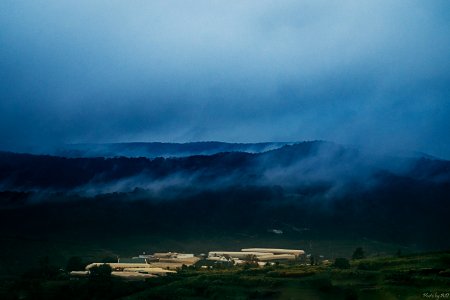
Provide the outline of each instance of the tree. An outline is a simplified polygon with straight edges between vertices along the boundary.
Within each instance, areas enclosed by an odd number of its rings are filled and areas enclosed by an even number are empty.
[[[312,265],[316,265],[317,263],[314,255],[311,254],[310,257],[310,263],[311,267]]]
[[[70,257],[68,261],[66,266],[66,270],[67,272],[76,271],[83,271],[85,268],[86,264],[84,263],[83,262],[81,257],[77,256],[72,256],[74,257]]]
[[[365,258],[365,254],[363,249],[361,248],[363,247],[359,247],[357,248],[356,248],[352,256],[353,261],[354,260],[361,259]]]
[[[244,255],[246,256],[242,259],[245,261],[249,263],[256,263],[257,261],[257,256],[252,254],[248,254],[250,255]]]
[[[102,280],[106,280],[110,279],[112,271],[112,269],[110,265],[106,264],[102,264],[102,265],[95,266],[89,269],[89,277],[92,279]]]

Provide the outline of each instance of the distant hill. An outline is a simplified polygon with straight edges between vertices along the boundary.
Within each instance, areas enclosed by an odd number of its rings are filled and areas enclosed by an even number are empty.
[[[293,143],[281,142],[253,143],[230,143],[210,141],[208,142],[172,143],[149,142],[116,143],[94,144],[70,144],[58,147],[55,149],[47,150],[46,154],[57,156],[69,157],[73,158],[78,157],[145,157],[149,158],[162,157],[182,157],[196,155],[210,155],[222,152],[239,152],[258,153],[279,148],[285,145]]]
[[[97,193],[130,191],[136,188],[159,190],[190,187],[203,188],[213,188],[240,185],[270,186],[277,185],[287,188],[295,188],[301,186],[327,186],[330,191],[336,192],[350,185],[361,188],[365,188],[378,182],[381,174],[409,178],[426,181],[435,181],[446,182],[450,180],[450,162],[438,159],[380,156],[367,155],[356,149],[350,149],[333,143],[316,141],[286,145],[269,151],[252,153],[244,152],[222,152],[211,155],[198,155],[182,157],[159,158],[131,157],[93,157],[71,158],[56,156],[21,154],[0,151],[0,190],[41,190],[90,192]],[[192,150],[196,146],[206,151],[203,143],[188,146]],[[238,144],[225,144],[224,148],[236,148]],[[219,149],[217,145],[210,149]],[[168,148],[175,147],[171,143]],[[261,151],[263,146],[258,144]],[[246,150],[251,146],[245,145]]]

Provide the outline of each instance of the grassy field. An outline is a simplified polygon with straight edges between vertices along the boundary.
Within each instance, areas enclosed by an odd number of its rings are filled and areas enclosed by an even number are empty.
[[[290,236],[270,234],[249,236],[242,233],[227,236],[213,237],[208,236],[204,237],[193,236],[183,237],[178,236],[170,237],[163,235],[133,235],[112,237],[101,237],[94,240],[83,237],[75,238],[71,236],[64,237],[58,236],[37,237],[33,236],[0,236],[0,278],[4,276],[16,276],[28,270],[32,266],[36,266],[41,258],[48,257],[53,265],[64,268],[68,259],[73,256],[81,256],[85,262],[101,261],[102,257],[129,257],[137,255],[143,252],[149,253],[170,251],[184,253],[206,253],[212,250],[238,251],[243,248],[258,247],[262,245],[265,247],[302,249],[317,256],[322,255],[326,258],[331,260],[337,257],[349,257],[355,248],[361,246],[368,253],[372,255],[394,255],[399,249],[405,253],[420,252],[424,250],[390,243],[386,243],[362,238],[348,239],[308,239],[295,236]]]
[[[442,300],[450,297],[450,252],[439,252],[401,256],[382,256],[350,261],[350,268],[342,269],[332,265],[303,266],[298,264],[273,266],[260,268],[250,266],[206,269],[198,268],[184,268],[175,274],[164,277],[148,279],[144,282],[129,282],[112,278],[71,280],[63,273],[51,278],[23,277],[19,280],[3,280],[0,289],[0,299],[126,299],[130,300],[145,299],[311,299],[435,299],[439,296]]]
[[[313,266],[283,265],[253,269],[206,270],[198,271],[187,270],[169,278],[162,279],[160,283],[149,289],[126,298],[130,299],[424,299],[430,294],[436,295],[450,293],[450,253],[435,253],[402,257],[378,257],[352,261],[350,269],[339,269],[333,266]]]

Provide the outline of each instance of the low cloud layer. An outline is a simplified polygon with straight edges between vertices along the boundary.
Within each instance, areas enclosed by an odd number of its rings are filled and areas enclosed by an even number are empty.
[[[158,141],[177,142],[212,140],[246,142],[324,139],[341,143],[362,145],[379,150],[417,150],[450,159],[450,56],[450,6],[447,1],[375,1],[370,3],[357,1],[249,1],[232,3],[224,1],[45,1],[23,2],[6,0],[0,6],[0,149],[23,150],[62,143],[140,141]]]

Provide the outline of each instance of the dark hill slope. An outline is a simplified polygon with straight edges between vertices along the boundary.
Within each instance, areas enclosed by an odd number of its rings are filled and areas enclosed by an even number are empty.
[[[189,187],[188,186],[206,187],[234,185],[277,185],[288,187],[311,185],[328,185],[335,188],[340,188],[351,183],[362,187],[366,187],[377,183],[380,178],[379,173],[385,173],[425,181],[429,180],[447,182],[450,177],[450,162],[446,161],[421,158],[391,158],[367,156],[356,150],[325,142],[305,142],[262,153],[225,152],[212,155],[200,155],[178,158],[128,158],[124,157],[110,158],[69,158],[0,152],[0,189],[5,190],[48,190],[65,191],[75,189],[79,191],[86,187],[97,187],[101,193],[103,187],[110,187],[108,191],[132,190],[137,187],[151,189],[156,185]],[[110,185],[117,185],[116,189]]]
[[[183,247],[201,240],[229,249],[235,249],[236,245],[286,247],[304,247],[312,241],[352,241],[369,240],[424,249],[441,249],[450,247],[450,243],[447,237],[450,226],[450,162],[427,158],[376,157],[331,143],[317,142],[305,142],[262,153],[231,152],[175,158],[68,158],[7,153],[0,153],[0,236],[9,241],[29,237],[48,241],[61,240],[89,245],[118,245],[123,248],[150,247],[150,241],[160,246],[154,250],[193,251]],[[141,240],[139,246],[131,242],[137,239]],[[332,252],[328,247],[320,250]]]

